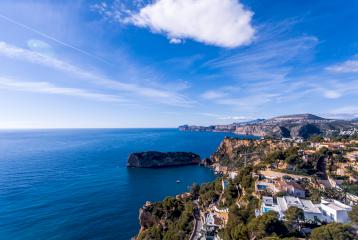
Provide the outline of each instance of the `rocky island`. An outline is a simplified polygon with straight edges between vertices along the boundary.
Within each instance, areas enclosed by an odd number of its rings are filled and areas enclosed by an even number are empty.
[[[133,153],[128,157],[127,167],[144,168],[155,168],[172,167],[177,166],[194,165],[200,163],[200,155],[190,152],[163,152],[149,151],[147,152],[143,152]]]

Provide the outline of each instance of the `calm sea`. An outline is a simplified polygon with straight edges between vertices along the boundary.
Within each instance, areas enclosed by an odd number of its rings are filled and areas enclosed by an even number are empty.
[[[180,132],[175,129],[113,129],[109,130],[37,130],[15,131],[0,131],[0,240],[34,240],[105,239],[128,239],[139,231],[138,214],[139,208],[147,201],[158,201],[169,195],[174,195],[187,190],[188,186],[194,182],[199,183],[210,181],[214,179],[213,173],[208,169],[196,166],[160,169],[126,169],[127,156],[132,152],[153,150],[164,151],[193,151],[204,157],[209,156],[216,148],[224,137],[233,134],[221,133],[197,132]],[[178,178],[182,183],[175,183]]]

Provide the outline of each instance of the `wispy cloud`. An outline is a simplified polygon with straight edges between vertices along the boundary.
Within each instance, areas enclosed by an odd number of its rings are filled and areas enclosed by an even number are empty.
[[[76,88],[60,87],[50,83],[46,82],[38,82],[20,81],[4,77],[0,77],[0,88],[3,89],[15,91],[19,91],[28,92],[49,94],[70,96],[74,97],[78,97],[92,100],[110,102],[118,102],[123,103],[127,102],[127,101],[115,95],[105,94],[93,92],[87,90]]]
[[[114,90],[129,92],[138,95],[149,98],[164,104],[180,106],[190,106],[193,102],[182,95],[174,92],[137,85],[113,80],[93,72],[85,70],[79,67],[54,57],[45,55],[9,44],[4,42],[0,42],[0,55],[28,62],[45,66],[59,71],[64,72],[79,78],[90,81],[95,84]]]
[[[325,99],[338,99],[349,94],[356,94],[357,90],[357,83],[355,79],[343,79],[337,78],[328,74],[324,70],[324,66],[312,66],[311,64],[314,58],[315,48],[319,43],[318,37],[312,36],[291,37],[285,34],[287,28],[291,28],[297,21],[289,21],[282,24],[276,24],[257,37],[257,41],[250,46],[243,49],[239,49],[233,52],[224,52],[223,55],[205,62],[201,67],[205,69],[213,69],[219,72],[218,81],[221,79],[230,79],[232,83],[223,87],[212,89],[208,89],[201,94],[202,98],[216,104],[228,106],[237,109],[244,109],[250,111],[266,107],[272,107],[276,104],[302,99],[308,96],[315,96]],[[235,88],[235,91],[230,91],[229,88]]]
[[[318,42],[318,38],[305,36],[303,37],[279,40],[271,40],[257,43],[247,48],[240,50],[233,54],[231,53],[209,61],[203,64],[203,67],[218,69],[223,69],[230,74],[235,76],[236,80],[250,81],[254,80],[258,80],[262,81],[266,80],[283,80],[293,69],[291,62],[294,61],[296,62],[303,61],[312,55],[312,51]]]
[[[332,99],[337,99],[343,96],[353,94],[358,94],[358,80],[346,78],[343,78],[344,81],[332,80],[327,80],[326,79],[325,84],[316,84],[312,85],[312,88],[318,92],[322,93],[324,97]]]
[[[240,64],[264,63],[270,61],[270,62],[274,61],[275,64],[282,64],[286,63],[290,60],[300,55],[304,54],[303,50],[309,50],[313,48],[316,44],[318,40],[314,37],[299,37],[301,38],[296,38],[277,41],[271,41],[256,45],[250,48],[243,50],[239,51],[235,54],[229,56],[225,56],[217,59],[212,60],[206,63],[208,65],[214,67],[229,67],[236,66]]]
[[[233,116],[221,114],[216,113],[204,112],[199,112],[196,114],[200,115],[214,119],[219,120],[239,121],[242,121],[251,119],[250,117],[246,116],[241,116],[237,115]]]
[[[111,65],[110,63],[99,57],[87,51],[77,47],[73,45],[63,41],[48,34],[31,27],[23,23],[17,21],[11,18],[0,13],[0,18],[8,22],[27,30],[39,35],[43,37],[59,44],[65,47],[69,48],[78,52],[85,55],[98,60],[107,64]]]
[[[226,92],[214,90],[211,90],[207,91],[201,94],[201,97],[204,99],[210,100],[219,99],[224,97],[228,94],[224,93]]]
[[[332,71],[330,72],[343,73],[358,73],[358,60],[356,59],[352,59],[339,64],[328,67],[327,66],[327,70]],[[356,58],[358,58],[357,56]]]
[[[238,121],[245,121],[250,119],[249,117],[245,116],[222,116],[224,117],[219,117],[219,120],[223,120]]]
[[[325,114],[325,116],[333,118],[337,118],[348,119],[358,118],[358,106],[350,105],[352,106],[346,106],[334,109],[329,112]]]
[[[229,90],[231,86],[227,86],[213,90],[209,90],[200,95],[202,98],[216,104],[228,106],[236,109],[247,110],[251,110],[263,108],[269,104],[274,104],[283,103],[289,101],[296,101],[310,96],[314,96],[325,99],[336,100],[343,97],[349,97],[354,98],[358,93],[358,81],[354,79],[348,78],[338,80],[329,76],[320,73],[314,75],[291,78],[287,77],[281,80],[276,80],[260,82],[249,82],[237,85],[238,87],[234,86],[230,89],[236,89],[235,91]],[[324,84],[322,81],[324,78]]]

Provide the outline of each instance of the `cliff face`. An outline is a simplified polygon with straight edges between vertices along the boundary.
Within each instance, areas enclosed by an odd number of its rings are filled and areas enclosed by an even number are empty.
[[[269,140],[271,139],[263,140],[246,140],[235,138],[225,138],[221,143],[215,152],[212,154],[211,159],[213,163],[217,163],[222,166],[229,167],[235,167],[235,168],[243,166],[245,163],[249,164],[261,159],[269,152],[276,151],[274,150],[280,149],[282,150],[287,149],[292,146],[292,142],[285,142],[277,140]]]
[[[154,216],[150,211],[148,207],[145,206],[139,210],[139,221],[142,228],[146,229],[151,227],[159,223],[159,219]],[[148,204],[150,203],[145,203]]]
[[[191,200],[190,195],[184,199],[180,198],[168,197],[162,201],[153,203],[147,202],[140,210],[139,218],[141,229],[136,239],[139,240],[162,239],[189,239],[193,230],[194,220],[193,212],[194,210],[194,206]]]
[[[235,131],[235,133],[243,135],[251,135],[264,137],[267,136],[277,138],[295,138],[297,137],[308,138],[313,135],[317,135],[329,130],[340,130],[333,126],[326,127],[328,126],[325,124],[321,124],[299,123],[291,124],[293,123],[282,122],[275,125],[271,124],[267,124],[253,125],[238,127]]]
[[[189,152],[170,152],[166,153],[151,151],[147,152],[133,153],[128,157],[127,167],[148,168],[157,168],[177,166],[189,165],[200,164],[200,156],[196,154]]]
[[[257,125],[252,125],[240,126],[236,128],[235,133],[242,135],[251,135],[263,137],[267,136],[274,137],[282,138],[283,137],[287,138],[291,136],[290,130],[283,126],[269,125],[259,124]]]

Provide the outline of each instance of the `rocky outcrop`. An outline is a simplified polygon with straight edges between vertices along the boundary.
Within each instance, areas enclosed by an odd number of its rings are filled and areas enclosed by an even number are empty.
[[[139,219],[141,227],[140,231],[136,239],[139,240],[162,239],[189,239],[192,232],[193,232],[194,218],[193,210],[194,206],[191,200],[191,195],[189,192],[175,198],[173,197],[168,197],[159,202],[146,202],[144,206],[140,210],[139,215]]]
[[[211,159],[214,164],[219,164],[221,167],[236,168],[244,166],[246,164],[252,164],[256,161],[260,161],[267,153],[272,152],[279,149],[283,150],[287,149],[292,146],[293,142],[289,141],[285,141],[269,139],[254,140],[250,140],[235,138],[230,138],[226,137],[221,143],[215,152],[211,155]]]
[[[153,203],[147,202],[146,203],[139,211],[139,221],[142,228],[149,228],[159,223],[159,221],[150,211],[152,204]]]
[[[128,158],[127,167],[146,168],[157,168],[168,167],[179,166],[199,164],[200,162],[200,156],[196,154],[189,152],[165,152],[167,153],[160,152],[151,151],[147,152],[132,153]]]
[[[178,127],[178,129],[181,131],[213,131],[215,130],[215,126],[210,126],[206,127],[204,126],[188,125],[183,125]]]
[[[263,137],[284,138],[298,138],[296,137],[308,138],[313,135],[319,135],[317,134],[328,135],[335,133],[339,133],[356,128],[358,128],[358,123],[354,121],[349,121],[333,119],[326,119],[310,114],[297,114],[295,115],[289,115],[276,117],[271,119],[242,123],[237,123],[226,125],[220,125],[207,127],[193,126],[187,126],[178,128],[183,131],[230,131],[242,135],[251,135]]]

